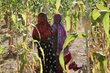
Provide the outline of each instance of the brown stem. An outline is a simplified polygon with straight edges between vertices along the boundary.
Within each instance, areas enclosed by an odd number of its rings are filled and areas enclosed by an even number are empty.
[[[9,24],[8,31],[9,35],[10,33],[9,42],[9,50],[13,49],[12,48],[11,45],[15,44],[12,42],[14,42],[13,35],[13,31],[12,26],[13,28],[13,22],[11,16],[12,15],[10,11],[10,13],[8,21],[9,19],[8,24],[9,22],[8,26]]]
[[[87,73],[90,73],[90,65],[89,60],[89,56],[88,43],[88,31],[87,30],[85,31],[86,35],[86,48],[87,60]]]

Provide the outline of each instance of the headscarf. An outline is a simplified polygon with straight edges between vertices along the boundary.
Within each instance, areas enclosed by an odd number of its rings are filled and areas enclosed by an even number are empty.
[[[55,14],[54,17],[54,23],[59,24],[61,21],[61,15],[59,14]]]
[[[46,14],[42,13],[39,13],[38,18],[38,24],[44,24],[48,23]]]
[[[39,40],[40,40],[39,37],[38,31],[40,33],[41,39],[45,39],[46,38],[50,35],[51,35],[51,28],[47,20],[47,18],[46,14],[42,13],[39,13],[38,18],[38,23],[34,29],[32,35],[34,39]],[[37,29],[39,30],[36,30]]]

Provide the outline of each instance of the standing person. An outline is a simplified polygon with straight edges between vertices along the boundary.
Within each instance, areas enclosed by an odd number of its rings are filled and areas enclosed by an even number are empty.
[[[54,42],[54,47],[56,51],[57,59],[56,57],[57,61],[57,73],[60,73],[58,72],[63,73],[63,70],[60,65],[59,60],[59,55],[62,49],[63,49],[63,45],[66,38],[66,32],[61,22],[61,15],[59,14],[55,14],[54,17],[54,22],[52,26],[52,31],[54,35],[54,39],[55,37]],[[69,64],[70,61],[72,57],[71,56],[70,51],[69,53],[69,49],[70,48],[66,47],[64,52],[65,64]],[[78,68],[76,63],[74,62],[69,65],[69,69],[77,70],[75,69]]]
[[[38,40],[39,41],[42,48],[44,52],[45,61],[43,61],[43,57],[41,52],[39,48],[38,49],[38,53],[40,58],[41,58],[43,66],[43,73],[56,73],[56,59],[55,55],[56,57],[55,53],[56,54],[52,46],[51,35],[51,28],[47,20],[47,18],[46,14],[42,13],[41,12],[38,16],[38,23],[34,29],[33,30],[32,36],[34,40]]]
[[[54,22],[52,26],[52,31],[53,33],[55,38],[54,43],[55,47],[54,45],[56,51],[57,59],[57,73],[60,73],[58,72],[63,73],[63,70],[60,65],[59,60],[59,55],[62,49],[63,49],[63,45],[66,37],[66,32],[61,22],[61,15],[59,14],[55,14],[54,17]],[[68,52],[68,48],[66,48],[64,54],[65,56],[69,56],[65,58],[65,62],[66,64],[71,60],[71,56],[69,50]]]

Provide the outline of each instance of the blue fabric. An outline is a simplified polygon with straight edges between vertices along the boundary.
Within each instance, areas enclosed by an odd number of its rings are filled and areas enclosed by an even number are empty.
[[[63,45],[66,38],[66,32],[63,25],[61,24],[63,23],[57,24],[54,23],[52,29],[53,33],[55,31],[57,31],[57,48],[60,53],[63,48]],[[68,50],[66,47],[65,52],[65,53],[69,51]]]

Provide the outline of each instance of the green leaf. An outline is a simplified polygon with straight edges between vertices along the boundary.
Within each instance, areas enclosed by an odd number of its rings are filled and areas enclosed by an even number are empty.
[[[110,10],[106,7],[100,4],[96,4],[96,7],[101,10],[108,10],[106,11]]]
[[[97,59],[99,64],[98,67],[100,71],[100,73],[105,73],[105,71],[107,64],[107,60],[106,56],[103,55],[99,53],[94,52],[94,55],[93,56],[97,58],[95,59]]]
[[[103,65],[106,70],[107,64],[107,58],[105,58],[103,62]]]
[[[38,43],[38,44],[40,47],[39,48],[42,54],[44,62],[45,60],[45,58],[44,51],[40,45],[39,41],[35,40],[34,41],[33,39],[32,44],[34,50],[34,43]]]
[[[98,10],[94,9],[92,12],[92,16],[95,21],[100,15],[101,15]]]
[[[20,73],[22,73],[25,65],[26,63],[25,57],[25,53],[20,54],[20,58],[19,56],[20,62]]]
[[[22,14],[22,17],[24,21],[24,24],[26,24],[26,14]]]
[[[64,50],[71,41],[76,40],[74,39],[78,36],[75,32],[75,34],[69,34],[65,40],[62,51],[61,52],[59,56],[59,61],[61,65],[61,67],[62,67],[64,71],[66,71],[65,67],[64,56]]]
[[[86,34],[82,34],[82,37],[85,38],[86,36]]]
[[[32,46],[34,50],[34,44],[37,43],[39,43],[37,44],[41,47],[39,48],[42,54],[44,62],[45,60],[44,52],[38,40],[33,40],[32,42]],[[40,57],[39,57],[37,53],[32,53],[34,54],[35,54],[35,55],[38,59],[40,63],[40,73],[43,73],[42,65],[42,61]]]
[[[104,15],[103,20],[103,26],[108,39],[109,39],[109,13],[108,12]]]
[[[5,49],[0,46],[0,54],[2,54]]]
[[[55,3],[56,7],[56,12],[58,12],[58,8],[59,10],[61,0],[56,0],[56,5]]]
[[[66,71],[64,59],[64,51],[63,49],[59,56],[59,60],[60,64],[64,71]]]
[[[78,37],[81,38],[85,38],[86,36],[86,34],[82,33],[78,33]]]
[[[16,22],[16,17],[13,13],[12,15],[12,19],[15,24]]]
[[[92,69],[92,73],[96,73],[95,70],[94,66]]]
[[[72,41],[75,40],[78,35],[75,33],[71,34],[70,34],[66,37],[63,47],[63,49],[67,47],[66,46]]]
[[[11,0],[14,2],[16,2],[16,0]]]
[[[70,11],[67,11],[67,15],[65,19],[66,21],[66,30],[69,31],[71,27],[71,22],[70,21],[71,19],[69,15],[68,16],[69,12]]]

